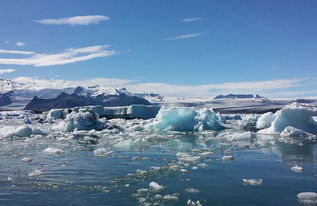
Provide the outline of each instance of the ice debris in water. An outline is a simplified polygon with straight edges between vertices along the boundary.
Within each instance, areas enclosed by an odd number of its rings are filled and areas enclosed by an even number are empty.
[[[222,159],[220,160],[225,161],[230,161],[234,159],[234,157],[230,155],[226,155],[220,158]]]
[[[114,151],[110,151],[104,148],[99,148],[93,151],[93,152],[95,156],[108,156],[112,154],[113,152]]]
[[[258,186],[262,184],[263,180],[261,179],[243,179],[243,184],[245,185]]]
[[[190,199],[187,201],[187,202],[186,206],[201,206],[203,205],[199,202],[201,201],[197,201],[195,202]]]
[[[199,156],[193,156],[187,153],[181,152],[179,152],[176,154],[176,158],[177,157],[179,161],[189,163],[194,163],[200,160],[202,158]]]
[[[64,153],[62,152],[64,151],[58,148],[50,147],[49,147],[45,149],[44,148],[43,152],[49,155],[60,154]]]
[[[47,134],[42,130],[37,128],[32,128],[28,126],[24,125],[16,128],[7,126],[9,127],[2,128],[6,131],[4,133],[4,137],[15,137],[13,136],[20,137],[29,137],[33,134],[39,134],[43,135]]]
[[[309,205],[313,205],[317,204],[317,193],[313,192],[302,192],[298,194],[297,195],[298,201],[301,203]]]
[[[23,162],[31,162],[33,160],[31,158],[25,157],[20,160]]]
[[[220,124],[219,117],[210,109],[203,108],[205,109],[196,110],[193,108],[178,107],[174,107],[170,108],[162,107],[156,116],[154,120],[149,126],[149,128],[153,128],[162,130],[181,131],[187,131],[210,130],[221,130],[225,128],[224,126]]]
[[[26,117],[23,119],[23,123],[26,124],[32,124],[32,122],[30,118]]]
[[[41,175],[43,172],[42,171],[37,169],[38,170],[35,170],[28,174],[29,177],[33,177]]]
[[[100,130],[104,129],[105,126],[103,122],[99,120],[99,115],[92,110],[91,110],[87,108],[80,108],[78,112],[76,111],[71,112],[71,113],[66,116],[66,126],[65,130],[68,132],[72,132],[76,130],[90,130],[94,129],[96,130]]]
[[[185,189],[185,192],[190,193],[199,193],[200,191],[200,190],[193,188],[192,188]]]
[[[174,195],[168,194],[163,196],[163,200],[168,201],[178,201],[178,199],[179,199],[177,195],[173,194]]]
[[[287,126],[281,133],[280,135],[284,137],[299,137],[301,138],[306,137],[313,136],[313,135],[304,131],[300,129],[295,128],[290,126]]]
[[[160,191],[164,189],[164,187],[160,185],[156,182],[153,181],[149,183],[149,188],[154,191]]]
[[[47,115],[47,121],[51,123],[55,120],[62,119],[66,118],[65,117],[66,112],[65,111],[64,109],[53,109],[49,111]]]
[[[313,134],[317,134],[317,124],[313,117],[317,115],[317,107],[312,106],[307,104],[303,104],[293,103],[284,107],[280,110],[275,113],[275,118],[272,122],[271,124],[268,128],[258,131],[258,133],[263,134],[278,134],[282,132],[285,128],[289,126],[294,127]]]
[[[267,128],[271,126],[271,124],[276,117],[276,115],[275,114],[271,112],[266,112],[268,113],[265,113],[259,117],[256,123],[256,128],[258,129],[262,129]]]
[[[291,167],[291,171],[298,173],[302,172],[303,168],[299,166],[295,165],[296,166]]]

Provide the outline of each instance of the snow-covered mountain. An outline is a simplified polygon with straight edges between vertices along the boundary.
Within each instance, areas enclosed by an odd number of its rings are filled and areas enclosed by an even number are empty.
[[[215,99],[266,99],[266,98],[261,96],[257,94],[256,95],[250,94],[230,94],[226,95],[219,95],[214,98]]]
[[[135,94],[127,91],[125,88],[121,89],[102,87],[98,85],[86,87],[78,86],[73,86],[62,88],[57,87],[53,88],[46,88],[45,85],[39,87],[37,83],[0,79],[0,110],[20,110],[26,108],[41,111],[51,108],[57,108],[75,106],[82,106],[92,104],[98,104],[110,106],[118,106],[134,104],[150,104],[146,97],[146,94]]]

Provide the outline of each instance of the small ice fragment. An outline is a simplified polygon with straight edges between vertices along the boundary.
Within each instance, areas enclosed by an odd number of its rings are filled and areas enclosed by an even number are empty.
[[[151,190],[156,191],[160,191],[164,189],[164,187],[153,181],[149,183],[149,186]]]
[[[43,152],[49,155],[58,154],[62,154],[63,152],[63,150],[57,148],[51,147],[49,147],[45,149],[44,148]]]
[[[9,176],[7,179],[8,181],[12,181],[13,179]]]
[[[303,169],[302,167],[296,165],[292,167],[291,166],[291,171],[298,173],[301,173]]]
[[[178,197],[176,195],[172,195],[168,194],[166,195],[164,195],[163,198],[164,200],[169,201],[178,201]]]
[[[95,156],[108,156],[112,154],[113,152],[114,151],[109,151],[104,148],[99,148],[93,151],[93,152]]]
[[[261,179],[243,179],[243,184],[245,185],[258,186],[262,184],[263,180]]]
[[[203,152],[199,154],[202,156],[209,156],[213,154],[213,152]]]
[[[203,205],[199,202],[201,201],[196,201],[196,203],[190,199],[187,201],[187,205],[185,206],[201,206]]]
[[[200,191],[200,190],[192,188],[187,188],[189,189],[185,189],[185,192],[190,193],[199,193]]]
[[[230,161],[234,159],[234,157],[230,155],[226,155],[220,158],[222,159],[220,160],[225,161]]]
[[[312,205],[317,204],[317,193],[313,192],[302,192],[298,194],[297,195],[298,200],[301,204],[302,203],[309,205]]]
[[[28,174],[29,177],[33,177],[41,175],[43,172],[39,170],[35,170]]]
[[[23,162],[31,162],[33,160],[31,158],[25,157],[20,160]]]
[[[187,170],[185,169],[180,169],[180,172],[185,173],[187,173]]]

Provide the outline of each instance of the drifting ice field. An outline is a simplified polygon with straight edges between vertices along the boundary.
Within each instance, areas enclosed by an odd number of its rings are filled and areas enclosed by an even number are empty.
[[[209,109],[179,108],[162,108],[154,119],[143,120],[139,119],[103,119],[92,109],[80,109],[64,116],[57,111],[39,115],[28,112],[1,112],[0,120],[0,205],[191,205],[317,205],[317,170],[316,121],[317,109],[308,105],[292,104],[275,113],[239,115],[222,115]]]

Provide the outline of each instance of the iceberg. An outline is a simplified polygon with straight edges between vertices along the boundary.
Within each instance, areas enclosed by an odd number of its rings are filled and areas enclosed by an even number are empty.
[[[261,179],[243,179],[243,183],[244,185],[259,186],[262,184],[263,180]]]
[[[301,203],[309,205],[313,205],[317,204],[317,193],[313,192],[302,192],[298,194],[297,195],[298,201]]]
[[[275,113],[275,119],[274,119],[269,127],[265,129],[258,131],[259,134],[280,134],[286,127],[291,126],[309,133],[316,134],[317,134],[317,125],[313,117],[317,115],[317,107],[312,106],[307,104],[292,103],[292,104],[286,106],[280,110]]]
[[[20,126],[19,126],[16,128],[9,126],[3,127],[2,130],[4,130],[3,135],[3,136],[7,138],[14,137],[30,137],[32,135],[38,135],[38,134],[42,135],[46,135],[46,133],[40,129],[36,128],[34,128],[24,125]]]
[[[196,110],[192,108],[178,107],[174,107],[170,108],[162,107],[159,111],[154,120],[148,127],[161,130],[180,131],[190,131],[213,130],[221,130],[225,128],[219,121],[219,119],[215,113],[212,110],[204,108],[196,111]]]
[[[99,116],[97,113],[90,109],[86,108],[82,108],[77,112],[78,111],[73,111],[69,114],[66,117],[66,126],[65,130],[68,132],[72,132],[76,130],[93,130],[91,129],[99,130],[103,130],[105,127],[105,123],[99,120]]]
[[[266,112],[268,113],[264,113],[262,116],[261,115],[258,119],[256,123],[256,128],[258,129],[262,129],[267,128],[271,126],[271,124],[276,117],[274,113],[270,112]]]

